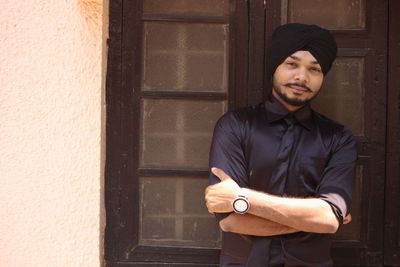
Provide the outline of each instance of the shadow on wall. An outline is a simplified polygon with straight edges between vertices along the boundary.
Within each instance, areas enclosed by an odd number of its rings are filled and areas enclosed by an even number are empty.
[[[98,28],[98,24],[100,20],[101,22],[102,12],[103,0],[78,0],[79,5],[81,12],[87,23],[91,30],[92,29]]]

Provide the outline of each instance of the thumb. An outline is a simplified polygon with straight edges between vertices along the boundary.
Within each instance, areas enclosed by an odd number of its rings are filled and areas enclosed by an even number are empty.
[[[222,181],[229,179],[230,179],[232,178],[228,175],[221,169],[214,167],[211,168],[212,173],[216,176]]]

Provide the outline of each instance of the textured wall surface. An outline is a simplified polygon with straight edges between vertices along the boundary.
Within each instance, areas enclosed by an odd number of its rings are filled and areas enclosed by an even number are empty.
[[[0,205],[0,266],[14,267],[25,266],[102,266],[102,241],[104,209],[102,201],[103,179],[104,71],[104,31],[106,22],[105,7],[101,0],[80,0],[61,1],[30,0],[26,1],[2,0],[0,12]]]

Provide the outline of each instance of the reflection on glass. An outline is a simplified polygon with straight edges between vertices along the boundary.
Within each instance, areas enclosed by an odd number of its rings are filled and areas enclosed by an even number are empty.
[[[144,14],[150,14],[177,15],[184,15],[197,16],[201,15],[208,16],[229,16],[229,0],[168,0],[144,0],[143,9]]]
[[[316,24],[332,30],[356,30],[365,29],[366,5],[366,0],[284,0],[282,3],[282,14],[283,22],[297,22],[309,24]]]
[[[204,92],[223,92],[227,91],[228,83],[228,25],[222,24],[197,24],[150,22],[144,24],[143,66],[142,81],[142,90],[147,91],[181,91]]]
[[[323,86],[319,94],[313,102],[312,104],[313,108],[327,116],[343,124],[351,129],[355,135],[364,135],[364,86],[363,82],[364,78],[364,59],[357,57],[343,57],[336,59],[331,70],[325,78]]]
[[[140,212],[140,244],[149,245],[155,244],[159,245],[203,247],[219,247],[221,242],[220,237],[220,232],[214,217],[208,213],[204,203],[204,192],[205,188],[208,184],[208,179],[205,177],[142,177],[140,180],[140,203],[142,204]]]
[[[140,144],[140,166],[150,168],[194,169],[208,169],[208,155],[214,126],[217,120],[222,114],[226,112],[226,101],[186,100],[164,99],[146,99],[142,101],[142,114]]]
[[[354,187],[353,191],[352,202],[351,212],[352,220],[349,224],[342,225],[334,237],[337,240],[353,240],[360,241],[361,221],[361,203],[362,199],[361,199],[363,192],[362,193],[363,179],[363,166],[359,165],[356,170],[356,174]]]

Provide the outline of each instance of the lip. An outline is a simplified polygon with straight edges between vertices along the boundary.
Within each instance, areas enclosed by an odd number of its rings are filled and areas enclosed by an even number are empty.
[[[307,92],[308,90],[302,87],[294,85],[289,85],[288,88],[290,88],[294,93],[299,94],[303,94]]]

